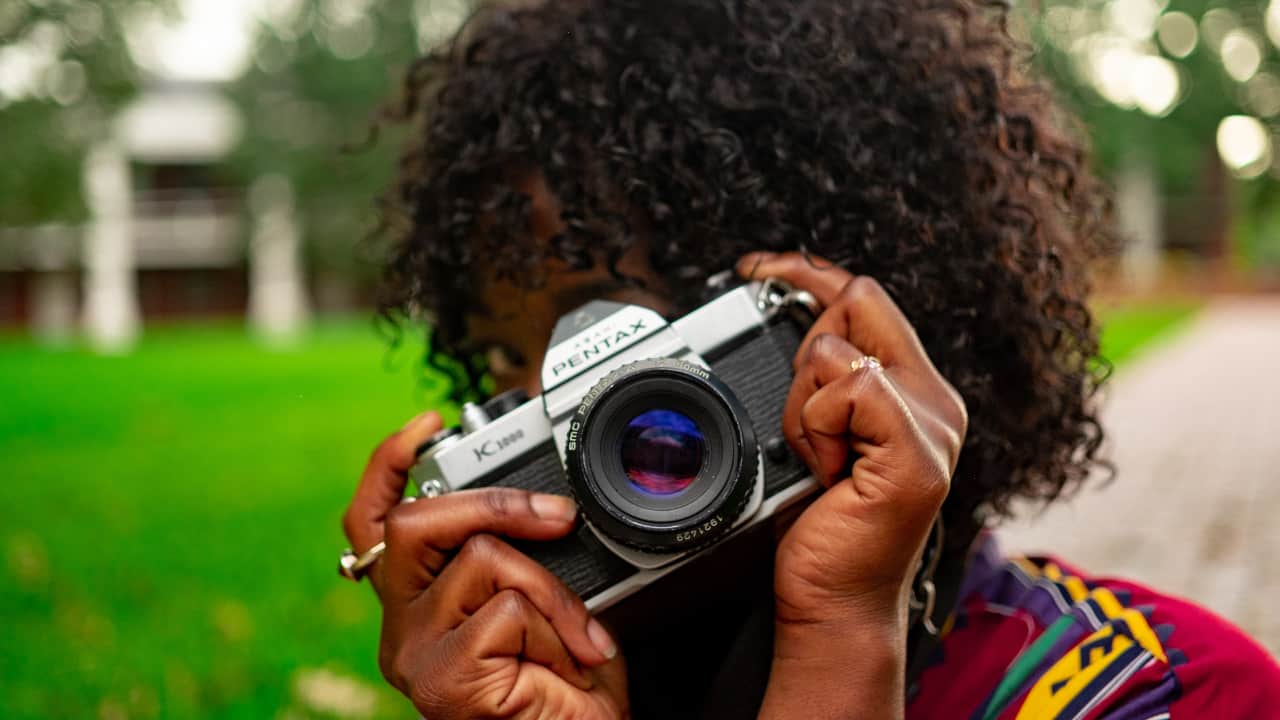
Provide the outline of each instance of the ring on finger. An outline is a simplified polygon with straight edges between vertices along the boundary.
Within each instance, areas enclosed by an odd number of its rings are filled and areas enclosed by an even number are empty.
[[[338,570],[341,576],[358,583],[367,575],[371,566],[380,558],[385,551],[386,547],[385,541],[381,541],[363,553],[358,554],[349,547],[341,553]]]
[[[382,555],[386,549],[385,541],[381,541],[362,553],[357,553],[350,547],[341,552],[338,567],[338,574],[358,584],[368,573],[371,567]],[[418,500],[418,496],[406,496],[401,500],[401,504],[408,504]]]
[[[878,371],[883,369],[883,364],[875,355],[863,355],[850,362],[851,372],[856,372],[866,369]]]

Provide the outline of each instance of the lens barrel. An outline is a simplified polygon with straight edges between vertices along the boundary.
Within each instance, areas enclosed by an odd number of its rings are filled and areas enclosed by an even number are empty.
[[[653,552],[687,551],[710,543],[730,530],[747,505],[758,478],[757,440],[748,414],[731,390],[703,367],[673,358],[653,358],[631,363],[611,372],[588,391],[570,421],[565,454],[568,480],[587,520],[601,533],[625,545]]]

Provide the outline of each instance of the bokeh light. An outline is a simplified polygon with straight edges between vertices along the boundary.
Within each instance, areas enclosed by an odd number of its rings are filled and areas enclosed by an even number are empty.
[[[450,36],[465,19],[469,11],[467,0],[416,0],[415,5],[416,27],[420,49],[425,50],[437,45]]]
[[[61,105],[72,105],[79,101],[84,95],[87,84],[86,72],[84,66],[76,60],[65,60],[49,68],[45,74],[45,84],[50,98]]]
[[[1256,177],[1266,170],[1271,158],[1271,141],[1265,126],[1256,117],[1241,115],[1234,115],[1224,118],[1219,124],[1216,137],[1218,152],[1223,161],[1234,174],[1242,178],[1251,178]]]
[[[1241,28],[1237,28],[1227,32],[1223,37],[1220,50],[1223,65],[1229,75],[1238,82],[1246,82],[1257,72],[1262,60],[1262,49],[1261,44],[1255,36],[1250,32]]]
[[[1147,114],[1158,117],[1167,114],[1177,102],[1181,84],[1178,70],[1175,64],[1165,58],[1153,56],[1143,56],[1136,61],[1130,75],[1131,91],[1137,106]]]
[[[29,97],[49,98],[57,83],[57,65],[66,45],[66,36],[52,22],[42,21],[33,25],[20,42],[0,47],[0,104]]]
[[[1083,60],[1083,72],[1090,83],[1104,99],[1121,108],[1137,108],[1151,116],[1164,116],[1178,103],[1182,85],[1180,73],[1175,63],[1165,58],[1141,51],[1130,39],[1114,34],[1098,34],[1084,39],[1079,53]]]
[[[271,31],[282,39],[287,40],[296,40],[299,21],[303,8],[303,0],[259,0],[256,10],[259,19],[270,27]]]
[[[1208,10],[1201,19],[1200,24],[1201,33],[1209,47],[1219,51],[1226,34],[1242,25],[1238,16],[1230,10],[1220,7]]]
[[[1176,58],[1183,58],[1189,55],[1196,47],[1198,40],[1198,33],[1195,21],[1191,16],[1185,13],[1174,11],[1165,14],[1160,18],[1157,29],[1157,35],[1161,45],[1169,54]]]
[[[1148,40],[1155,30],[1157,21],[1164,4],[1153,0],[1114,0],[1107,7],[1110,25],[1129,38],[1138,41]]]
[[[1266,9],[1264,20],[1264,27],[1266,33],[1273,45],[1280,47],[1280,0],[1271,0]]]
[[[362,57],[372,49],[376,40],[376,29],[369,15],[372,8],[370,0],[325,0],[322,4],[323,21],[316,29],[317,35],[338,60],[354,60]]]
[[[1264,71],[1258,73],[1247,83],[1245,88],[1247,104],[1255,114],[1261,117],[1272,117],[1280,113],[1280,78],[1273,73]]]
[[[128,20],[128,37],[130,52],[137,63],[152,73],[178,81],[195,82],[225,82],[239,77],[249,64],[252,34],[248,31],[256,0],[184,0],[181,14],[174,18],[155,6],[138,5]]]
[[[1127,42],[1117,36],[1095,36],[1085,40],[1088,75],[1095,89],[1108,101],[1120,107],[1131,108],[1135,105],[1130,79],[1130,73],[1140,56],[1134,52]]]

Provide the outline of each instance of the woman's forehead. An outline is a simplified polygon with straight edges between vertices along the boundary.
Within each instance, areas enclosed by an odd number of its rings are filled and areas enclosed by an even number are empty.
[[[652,278],[637,277],[631,282],[613,275],[602,265],[587,270],[569,271],[549,274],[545,283],[535,288],[523,288],[509,282],[495,283],[486,291],[482,305],[467,314],[468,334],[474,342],[489,343],[531,340],[533,335],[544,341],[557,320],[590,301],[604,299],[643,306],[669,316],[673,308]]]
[[[519,319],[541,309],[566,313],[592,300],[608,296],[627,285],[623,282],[606,273],[594,269],[590,271],[564,271],[547,273],[546,282],[534,287],[524,287],[508,281],[501,281],[488,284],[482,292],[483,306],[477,308],[477,314],[496,320]]]

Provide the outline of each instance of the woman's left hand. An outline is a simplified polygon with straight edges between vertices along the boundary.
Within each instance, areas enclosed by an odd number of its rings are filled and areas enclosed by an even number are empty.
[[[773,667],[762,717],[802,716],[808,718],[846,715],[856,710],[859,717],[902,717],[908,606],[915,571],[934,520],[946,496],[967,429],[967,413],[960,395],[936,370],[907,319],[875,279],[852,274],[818,257],[791,254],[750,254],[737,265],[741,275],[757,278],[776,277],[813,294],[825,309],[802,342],[794,362],[795,375],[784,412],[783,431],[791,447],[827,488],[786,532],[777,549],[775,574],[776,630]],[[860,360],[871,355],[880,363]]]

